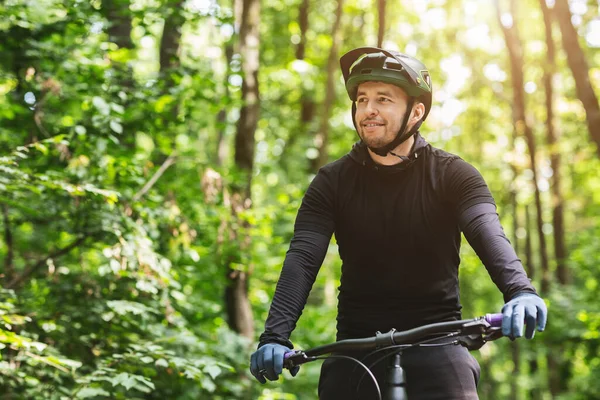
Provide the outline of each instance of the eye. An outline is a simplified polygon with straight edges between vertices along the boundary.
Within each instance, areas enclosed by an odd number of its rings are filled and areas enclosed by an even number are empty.
[[[368,100],[364,97],[360,97],[362,98],[357,99],[357,103],[362,103]]]
[[[381,102],[388,102],[392,100],[389,99],[384,97],[380,97],[379,100]]]

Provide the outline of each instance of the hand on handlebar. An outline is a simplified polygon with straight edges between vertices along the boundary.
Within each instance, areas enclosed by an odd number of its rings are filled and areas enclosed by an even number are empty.
[[[525,338],[530,339],[534,337],[536,326],[538,331],[543,331],[545,327],[547,319],[547,308],[542,298],[533,293],[525,293],[516,296],[504,305],[502,309],[503,318],[502,319],[502,334],[513,339],[523,336],[523,327],[525,322],[526,327],[525,332]]]
[[[284,357],[285,354],[291,351],[288,347],[278,344],[265,344],[251,355],[251,367],[250,369],[253,376],[262,384],[266,383],[266,379],[273,381],[278,380],[283,369]],[[291,375],[294,376],[298,373],[300,367],[296,366],[290,370]]]

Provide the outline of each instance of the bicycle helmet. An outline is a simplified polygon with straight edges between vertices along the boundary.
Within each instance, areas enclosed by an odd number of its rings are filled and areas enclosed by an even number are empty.
[[[355,120],[356,108],[356,95],[358,87],[361,83],[369,81],[377,81],[396,85],[405,91],[409,97],[407,110],[411,110],[416,99],[424,104],[425,110],[423,117],[409,132],[405,132],[410,112],[405,113],[402,125],[394,140],[387,145],[377,148],[371,148],[372,151],[381,156],[385,156],[392,150],[402,143],[415,133],[426,118],[431,108],[432,100],[432,89],[430,75],[425,65],[418,60],[408,55],[393,51],[389,51],[374,47],[361,47],[348,52],[340,58],[340,63],[347,93],[353,102],[352,109],[353,122],[358,133]]]

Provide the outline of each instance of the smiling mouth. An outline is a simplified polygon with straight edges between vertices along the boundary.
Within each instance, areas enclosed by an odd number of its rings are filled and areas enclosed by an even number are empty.
[[[365,123],[363,124],[362,125],[362,126],[367,128],[372,127],[377,127],[385,125],[381,123]]]

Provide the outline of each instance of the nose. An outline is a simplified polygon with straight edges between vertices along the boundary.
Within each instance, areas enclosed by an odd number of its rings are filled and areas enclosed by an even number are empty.
[[[371,116],[372,115],[376,115],[378,112],[378,108],[377,110],[375,102],[371,101],[367,101],[365,105],[365,111],[367,115]]]

